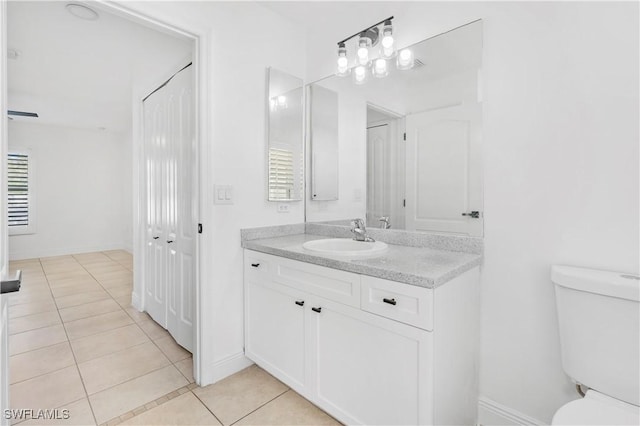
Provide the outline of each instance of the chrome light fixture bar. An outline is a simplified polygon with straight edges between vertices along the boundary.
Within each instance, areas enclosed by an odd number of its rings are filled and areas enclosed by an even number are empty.
[[[377,78],[385,78],[389,73],[390,61],[395,58],[396,67],[400,70],[408,70],[414,66],[415,60],[413,53],[410,49],[402,49],[398,54],[393,33],[392,16],[338,42],[338,51],[336,75],[344,77],[352,74],[354,84],[365,84],[371,74]],[[352,69],[349,65],[347,50],[347,42],[358,36],[354,63]],[[380,42],[379,57],[371,60],[370,49],[375,46]]]

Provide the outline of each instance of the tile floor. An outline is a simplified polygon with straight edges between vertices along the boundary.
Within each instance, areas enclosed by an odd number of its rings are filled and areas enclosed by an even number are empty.
[[[257,366],[252,366],[218,383],[202,388],[193,383],[191,354],[176,344],[169,334],[144,313],[138,312],[129,305],[132,288],[132,257],[128,252],[118,250],[10,262],[10,268],[23,270],[23,284],[20,292],[10,296],[10,396],[12,409],[68,409],[69,418],[62,420],[25,419],[12,421],[23,425],[54,424],[85,425],[120,424],[143,425],[335,425],[339,423]]]

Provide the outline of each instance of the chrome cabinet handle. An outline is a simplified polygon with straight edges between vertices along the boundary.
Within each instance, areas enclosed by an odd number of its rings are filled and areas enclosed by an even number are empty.
[[[386,303],[390,304],[395,306],[397,303],[395,299],[394,298],[388,299],[390,298],[383,298],[383,302]]]
[[[158,236],[151,237],[155,240],[159,239],[159,236]]]
[[[322,308],[320,307],[312,307],[312,311],[319,313],[321,313]]]
[[[251,266],[256,268],[260,266],[260,263],[252,263]]]
[[[167,244],[168,242],[169,244],[175,242],[172,240],[167,240]]]
[[[295,304],[299,306],[304,306],[304,303],[306,302],[302,301],[295,301]]]

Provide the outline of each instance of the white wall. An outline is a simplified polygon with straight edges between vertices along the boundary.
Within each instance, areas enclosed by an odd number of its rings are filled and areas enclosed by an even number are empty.
[[[131,216],[126,215],[123,194],[124,180],[129,173],[130,165],[123,161],[123,153],[127,145],[125,136],[119,133],[19,122],[9,122],[9,148],[26,148],[31,150],[35,174],[32,186],[34,193],[36,233],[27,235],[14,235],[9,237],[9,259],[20,259],[121,248],[125,246],[126,233],[131,227]]]
[[[484,120],[485,259],[482,274],[482,334],[481,395],[541,422],[549,422],[557,407],[578,396],[562,370],[553,287],[548,276],[551,264],[566,264],[639,273],[639,252],[638,89],[638,4],[561,2],[434,3],[356,4],[358,11],[345,6],[337,16],[374,22],[392,13],[401,47],[480,17],[484,20]],[[335,39],[330,36],[309,38],[307,76],[310,82],[333,72]]]

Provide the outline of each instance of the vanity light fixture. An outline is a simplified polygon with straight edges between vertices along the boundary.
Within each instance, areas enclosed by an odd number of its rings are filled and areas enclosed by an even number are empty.
[[[396,67],[400,70],[407,70],[413,68],[415,61],[413,53],[410,49],[403,49],[398,54],[393,33],[393,15],[337,43],[338,51],[336,75],[345,77],[351,73],[355,84],[364,84],[370,75],[380,78],[386,77],[389,73],[390,60],[396,57]],[[347,54],[347,42],[357,36],[356,53],[353,68],[349,68],[349,60]],[[370,49],[378,44],[380,41],[379,57],[371,61]],[[378,27],[382,25],[382,30]]]

